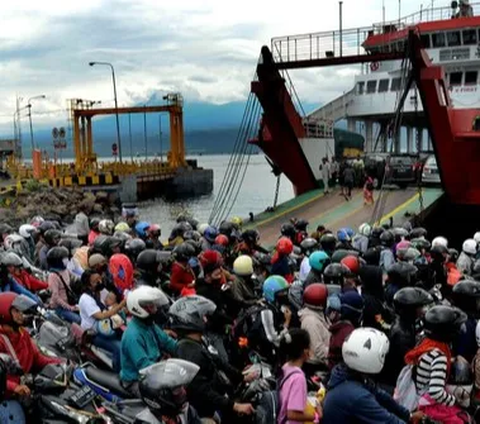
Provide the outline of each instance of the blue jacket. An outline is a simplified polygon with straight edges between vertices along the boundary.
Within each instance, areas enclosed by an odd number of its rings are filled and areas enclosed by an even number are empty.
[[[13,292],[19,295],[24,295],[30,298],[39,304],[41,304],[42,303],[39,297],[38,297],[31,292],[27,289],[18,283],[12,278],[9,276],[7,280],[7,283],[1,287],[0,288],[0,292]]]
[[[356,423],[369,424],[399,424],[408,422],[410,414],[406,409],[396,403],[390,395],[381,389],[373,385],[369,386],[362,382],[352,377],[350,372],[346,366],[342,364],[337,366],[333,369],[331,377],[327,387],[327,394],[324,403],[322,424]]]
[[[140,318],[134,317],[129,323],[122,337],[121,346],[121,371],[120,376],[123,381],[130,382],[138,381],[139,371],[144,368],[158,362],[165,352],[172,354],[176,352],[177,342],[164,332],[155,324],[147,324]]]

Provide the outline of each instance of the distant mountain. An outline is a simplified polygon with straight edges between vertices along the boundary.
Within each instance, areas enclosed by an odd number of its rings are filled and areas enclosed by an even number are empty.
[[[202,102],[190,102],[186,101],[184,107],[184,117],[185,139],[187,151],[194,152],[201,152],[207,154],[228,153],[232,151],[242,119],[246,104],[245,102],[233,102],[221,105]],[[123,156],[130,156],[130,131],[132,135],[132,149],[134,156],[138,153],[143,155],[145,151],[145,137],[144,133],[145,121],[145,114],[131,114],[131,121],[128,115],[120,116],[120,122]],[[146,114],[147,150],[150,154],[159,153],[161,148],[159,134],[161,126],[162,136],[162,150],[166,153],[169,149],[169,121],[168,114],[161,114],[161,124],[159,114]],[[99,156],[111,156],[111,145],[116,142],[116,126],[115,115],[103,118],[94,119],[94,148]],[[51,129],[43,129],[35,131],[35,141],[43,149],[51,149],[52,144]],[[24,154],[29,155],[28,133],[24,131]],[[68,141],[67,150],[62,154],[66,157],[71,157],[74,149]],[[313,110],[316,106],[312,104],[307,104],[303,107],[306,111]],[[148,104],[162,104],[163,100],[150,99]]]

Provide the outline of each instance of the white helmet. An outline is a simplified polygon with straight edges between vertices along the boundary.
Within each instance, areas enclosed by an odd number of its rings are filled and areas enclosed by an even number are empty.
[[[350,369],[363,373],[370,374],[379,374],[383,368],[386,356],[389,349],[389,341],[384,333],[372,328],[360,328],[353,331],[343,344],[342,349],[342,356],[345,363]]]
[[[44,218],[40,216],[35,216],[35,217],[31,219],[30,224],[35,227],[39,227],[43,222],[45,222]]]
[[[30,238],[37,230],[35,226],[28,224],[24,224],[19,227],[19,235],[26,239]]]
[[[473,239],[477,242],[475,243],[480,244],[480,232],[476,232],[473,237]]]
[[[463,252],[470,255],[475,255],[477,252],[477,242],[473,239],[468,239],[464,241],[462,247]]]
[[[360,225],[359,229],[359,233],[364,236],[369,237],[371,233],[371,227],[368,223],[364,223]]]
[[[160,289],[149,286],[143,285],[134,290],[128,294],[126,304],[130,313],[135,316],[141,318],[147,318],[151,313],[143,308],[148,305],[154,305],[158,307],[164,306],[169,304],[169,299]]]
[[[9,252],[3,257],[2,262],[4,266],[24,267],[23,266],[24,264],[22,258],[20,258],[20,256],[13,252]]]
[[[444,237],[441,236],[434,238],[432,242],[432,248],[438,246],[442,246],[446,248],[448,248],[448,240]]]
[[[103,219],[105,220],[101,220],[98,227],[100,233],[106,235],[112,235],[114,231],[115,226],[113,222],[114,221],[112,221],[108,219]]]
[[[200,224],[197,229],[198,229],[198,232],[203,236],[205,232],[205,231],[209,226],[209,224],[205,223],[201,224]]]
[[[251,257],[247,255],[241,255],[234,261],[233,266],[233,270],[236,275],[241,276],[251,276],[253,273],[253,262]]]
[[[4,242],[4,246],[6,250],[14,249],[15,245],[24,242],[24,238],[17,234],[10,234],[5,238]]]

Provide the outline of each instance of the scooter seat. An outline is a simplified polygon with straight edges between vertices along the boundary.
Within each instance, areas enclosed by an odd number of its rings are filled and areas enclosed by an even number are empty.
[[[84,368],[85,375],[88,379],[102,387],[102,388],[107,389],[117,395],[123,398],[132,398],[135,396],[130,393],[121,385],[121,381],[118,375],[112,372],[107,371],[96,368],[91,366]]]

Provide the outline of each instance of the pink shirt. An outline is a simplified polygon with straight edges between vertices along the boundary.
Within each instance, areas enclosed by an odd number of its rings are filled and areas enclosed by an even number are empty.
[[[301,424],[300,422],[287,420],[287,411],[295,411],[304,412],[307,402],[307,385],[305,376],[301,368],[291,366],[287,363],[282,367],[283,373],[283,377],[281,381],[284,381],[279,393],[280,411],[277,424]],[[293,372],[296,375],[292,375]]]

